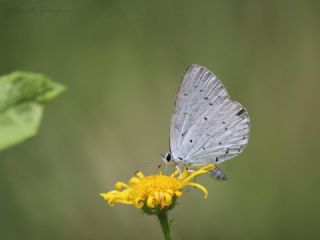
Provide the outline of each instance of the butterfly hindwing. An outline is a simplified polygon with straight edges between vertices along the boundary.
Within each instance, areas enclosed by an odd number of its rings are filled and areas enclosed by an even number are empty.
[[[247,144],[249,131],[249,119],[246,110],[238,103],[231,100],[225,88],[215,75],[205,68],[198,65],[191,65],[186,71],[179,87],[176,97],[172,119],[170,134],[170,147],[173,158],[177,160],[182,160],[193,165],[202,165],[210,163],[218,163],[231,158],[239,154]]]

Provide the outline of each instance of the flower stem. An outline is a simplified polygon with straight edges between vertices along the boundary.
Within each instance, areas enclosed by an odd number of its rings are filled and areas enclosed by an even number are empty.
[[[164,235],[164,239],[166,240],[170,240],[172,239],[171,236],[170,228],[169,224],[167,211],[160,211],[156,214],[160,222],[162,230]]]

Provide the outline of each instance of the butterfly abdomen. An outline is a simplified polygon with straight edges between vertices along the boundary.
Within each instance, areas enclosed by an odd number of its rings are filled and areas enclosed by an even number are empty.
[[[208,172],[210,175],[214,177],[218,180],[227,180],[227,178],[223,171],[217,167],[214,168],[214,169]]]

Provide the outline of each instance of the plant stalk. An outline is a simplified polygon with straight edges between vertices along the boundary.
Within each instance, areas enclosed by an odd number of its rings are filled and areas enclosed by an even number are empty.
[[[167,240],[172,240],[171,235],[170,226],[169,224],[167,211],[160,211],[156,214],[160,222],[162,230],[164,235],[164,239]]]

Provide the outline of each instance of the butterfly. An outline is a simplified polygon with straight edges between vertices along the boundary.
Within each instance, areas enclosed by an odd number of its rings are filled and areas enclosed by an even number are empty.
[[[243,151],[248,142],[250,127],[250,122],[248,114],[245,108],[239,103],[231,99],[226,89],[218,78],[210,71],[205,67],[194,64],[188,67],[180,83],[175,99],[170,132],[170,151],[162,156],[163,160],[167,163],[172,162],[180,169],[183,167],[190,169],[210,164],[217,165],[238,155]],[[210,173],[218,179],[226,179],[226,175],[218,168],[216,168]]]

